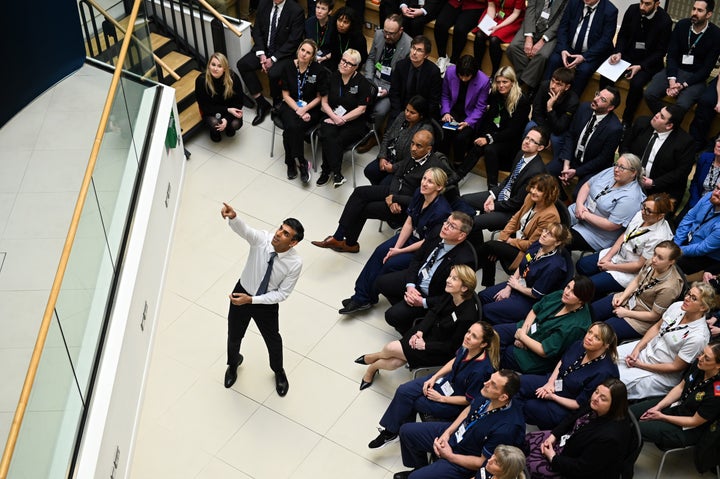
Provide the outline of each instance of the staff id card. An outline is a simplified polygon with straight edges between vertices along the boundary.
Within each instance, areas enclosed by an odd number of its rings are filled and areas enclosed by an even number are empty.
[[[341,105],[337,107],[336,107],[334,111],[334,113],[338,116],[342,116],[348,111]]]
[[[457,443],[461,442],[466,431],[466,429],[464,423],[461,423],[458,429],[455,433],[455,435]]]
[[[688,54],[686,54],[682,56],[682,64],[685,65],[693,65],[694,61],[694,55]]]
[[[442,392],[444,396],[452,396],[454,392],[454,389],[449,381],[445,381],[440,387],[441,391]]]
[[[588,197],[586,201],[586,209],[592,213],[595,213],[597,209],[597,205],[596,201],[592,198]]]

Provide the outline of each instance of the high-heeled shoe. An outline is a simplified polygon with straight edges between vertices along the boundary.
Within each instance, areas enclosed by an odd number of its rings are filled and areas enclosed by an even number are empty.
[[[363,379],[361,379],[360,387],[359,388],[361,391],[370,387],[373,383],[376,375],[378,375],[379,371],[380,370],[376,370],[373,375],[371,381],[367,382]]]
[[[365,356],[367,355],[362,355],[354,360],[355,363],[363,365],[367,365],[369,364],[365,362]]]

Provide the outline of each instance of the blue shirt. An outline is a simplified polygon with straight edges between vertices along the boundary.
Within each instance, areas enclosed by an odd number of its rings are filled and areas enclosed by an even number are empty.
[[[712,191],[703,196],[700,200],[685,216],[678,227],[674,239],[675,243],[679,245],[683,255],[694,257],[701,256],[707,256],[720,262],[720,211],[714,211],[715,206],[710,201]]]

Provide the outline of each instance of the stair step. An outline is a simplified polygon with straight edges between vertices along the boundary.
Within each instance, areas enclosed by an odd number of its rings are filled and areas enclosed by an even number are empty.
[[[193,60],[192,58],[176,51],[172,51],[166,55],[161,58],[167,65],[170,69],[177,71],[181,67],[186,64]],[[170,74],[163,69],[165,75]]]
[[[195,85],[195,81],[197,77],[202,73],[197,70],[191,70],[191,71],[182,77],[182,78],[171,85],[176,91],[175,95],[176,97],[176,101],[178,104],[182,102],[182,100],[191,95],[194,94]]]
[[[193,130],[199,126],[202,120],[197,103],[193,103],[192,105],[180,112],[179,117],[180,115],[179,121],[181,128],[181,132],[184,137]]]
[[[150,33],[150,39],[152,50],[155,52],[167,44],[171,41],[171,39],[162,35],[155,33]]]

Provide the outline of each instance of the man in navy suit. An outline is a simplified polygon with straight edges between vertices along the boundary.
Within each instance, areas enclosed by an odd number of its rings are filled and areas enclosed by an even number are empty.
[[[256,72],[259,68],[268,75],[270,87],[270,93],[274,103],[280,101],[281,97],[279,82],[284,66],[284,61],[293,59],[298,46],[303,39],[304,31],[304,12],[302,8],[296,1],[278,0],[263,0],[257,11],[255,24],[252,29],[252,36],[254,44],[251,50],[237,62],[237,68],[251,96],[255,99],[257,107],[257,113],[252,125],[259,125],[270,111],[270,105],[262,96],[262,86]]]
[[[621,100],[619,91],[614,87],[608,87],[596,93],[592,101],[581,104],[576,113],[569,129],[566,133],[562,147],[556,154],[554,158],[547,166],[548,173],[558,177],[562,184],[567,185],[573,178],[577,178],[578,182],[576,192],[585,181],[595,174],[611,165],[614,159],[614,153],[620,142],[622,134],[622,125],[613,110],[619,105]]]
[[[676,200],[676,207],[680,203],[687,188],[687,181],[694,162],[694,154],[692,138],[681,127],[684,112],[682,108],[676,105],[672,105],[662,108],[654,117],[639,117],[625,137],[620,148],[620,153],[633,153],[642,159],[643,173],[640,183],[647,196],[657,193],[667,193]]]
[[[546,70],[545,79],[549,79],[554,71],[560,66],[577,70],[572,88],[580,98],[590,77],[612,52],[613,46],[612,42],[616,30],[618,10],[609,0],[569,0],[561,21],[557,36],[558,40],[554,53],[551,57]]]

